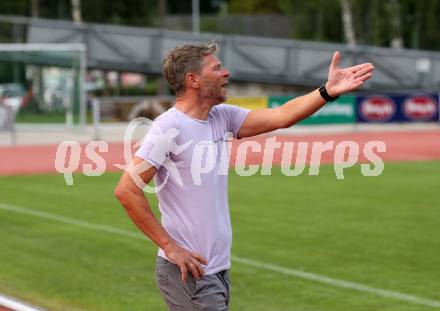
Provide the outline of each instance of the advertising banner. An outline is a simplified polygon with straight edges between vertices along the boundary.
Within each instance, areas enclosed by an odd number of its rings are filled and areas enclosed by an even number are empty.
[[[319,124],[343,124],[354,123],[356,119],[355,106],[356,98],[352,95],[344,95],[337,99],[336,101],[328,103],[314,114],[299,123],[304,125]],[[294,97],[282,96],[270,96],[269,99],[269,107],[277,107],[282,105]]]
[[[439,122],[439,106],[438,95],[434,94],[420,94],[392,95],[376,94],[378,95],[359,96],[357,99],[357,120],[360,122],[378,123],[401,122]]]
[[[256,109],[267,108],[268,106],[268,97],[264,96],[260,96],[262,97],[236,97],[228,98],[227,103],[226,101],[227,104],[236,105],[243,108],[252,109],[250,110]]]

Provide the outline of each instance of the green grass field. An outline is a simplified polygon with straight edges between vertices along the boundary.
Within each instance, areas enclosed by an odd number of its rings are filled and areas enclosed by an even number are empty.
[[[440,162],[414,162],[410,163],[387,163],[383,174],[378,177],[362,177],[359,167],[348,169],[345,180],[336,180],[331,166],[322,167],[319,176],[285,177],[274,167],[272,176],[240,177],[231,172],[229,188],[231,214],[234,234],[232,280],[231,311],[302,310],[306,311],[381,310],[435,310],[433,307],[297,277],[244,263],[246,259],[360,284],[440,302],[440,207],[438,194],[440,189]],[[74,186],[66,187],[62,175],[0,177],[0,292],[22,299],[50,310],[167,310],[155,285],[154,272],[156,248],[150,241],[107,231],[108,227],[138,233],[113,195],[113,190],[120,174],[106,174],[99,177],[74,176]],[[97,224],[106,226],[89,228],[87,224]],[[31,215],[33,210],[46,213]],[[82,222],[71,225],[72,219]],[[149,196],[155,207],[157,201]],[[7,209],[26,208],[13,211]]]

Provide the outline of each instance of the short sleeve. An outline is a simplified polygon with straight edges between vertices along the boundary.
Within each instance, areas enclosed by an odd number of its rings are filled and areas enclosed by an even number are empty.
[[[178,129],[173,126],[173,122],[171,122],[165,118],[160,118],[154,122],[151,127],[146,134],[140,147],[136,152],[135,155],[145,160],[153,165],[158,169],[163,166],[165,162],[169,160],[170,154],[175,146],[174,139],[178,133]]]
[[[234,138],[237,138],[238,133],[244,122],[250,110],[236,106],[227,104],[222,104],[217,106],[220,114],[226,117],[228,131],[232,133]]]

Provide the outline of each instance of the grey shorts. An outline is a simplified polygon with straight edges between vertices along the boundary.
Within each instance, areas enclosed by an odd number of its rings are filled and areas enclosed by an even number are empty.
[[[157,284],[167,304],[170,311],[227,311],[230,298],[230,286],[229,271],[227,270],[210,275],[206,275],[199,280],[195,280],[191,273],[188,272],[186,284],[182,283],[180,270],[178,266],[159,256],[157,257],[156,276]]]

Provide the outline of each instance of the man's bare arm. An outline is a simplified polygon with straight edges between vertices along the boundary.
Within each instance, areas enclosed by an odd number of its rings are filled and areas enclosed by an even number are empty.
[[[291,100],[280,107],[254,110],[250,111],[239,132],[237,137],[242,138],[252,136],[272,131],[277,129],[289,127],[306,118],[314,113],[322,107],[326,103],[319,93],[318,88],[310,93],[300,97]],[[340,56],[339,52],[335,52],[329,68],[328,80],[326,84],[326,88],[330,96],[335,97],[340,95],[357,89],[367,80],[371,78],[374,67],[371,63],[367,63],[343,69],[338,67]]]
[[[167,232],[156,218],[143,192],[143,186],[149,183],[157,171],[155,167],[138,157],[134,157],[132,163],[123,174],[118,184],[115,189],[115,195],[126,211],[128,215],[138,228],[145,234],[165,252],[168,258],[178,265],[182,273],[182,282],[186,279],[188,269],[196,279],[204,275],[204,271],[201,264],[207,264],[206,260],[199,254],[187,250],[179,246]]]
[[[326,103],[321,96],[318,90],[313,91],[313,92],[289,101],[280,107],[254,110],[250,111],[238,133],[238,137],[241,138],[253,136],[264,133],[273,131],[277,129],[289,127],[306,118],[321,108]]]

